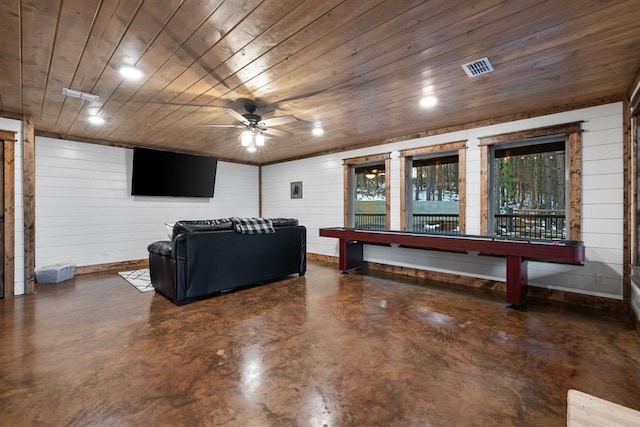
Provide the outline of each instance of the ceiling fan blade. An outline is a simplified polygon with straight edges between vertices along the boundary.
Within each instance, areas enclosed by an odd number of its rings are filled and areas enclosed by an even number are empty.
[[[235,110],[227,108],[223,108],[226,112],[237,120],[246,125],[250,124],[249,123],[249,121],[243,116],[235,111]]]
[[[262,132],[271,136],[281,137],[292,136],[293,136],[293,134],[289,132],[284,131],[277,129],[272,128],[268,128],[266,129],[262,129]]]
[[[200,124],[195,126],[204,127],[210,127],[229,128],[245,128],[245,126],[244,125],[234,124]]]
[[[293,122],[298,120],[295,116],[291,115],[287,115],[289,116],[284,116],[276,117],[268,119],[261,121],[261,124],[268,127],[281,125],[284,124]]]

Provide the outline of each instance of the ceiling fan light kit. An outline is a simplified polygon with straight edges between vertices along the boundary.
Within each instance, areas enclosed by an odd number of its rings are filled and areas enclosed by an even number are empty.
[[[248,130],[246,130],[241,133],[241,145],[245,147],[247,147],[251,145],[253,138],[252,132]]]
[[[291,136],[292,133],[271,127],[297,121],[299,120],[293,115],[281,116],[263,120],[261,116],[255,113],[257,109],[256,105],[252,104],[245,104],[246,114],[241,114],[230,108],[224,108],[222,109],[242,124],[209,124],[200,126],[215,127],[240,128],[245,128],[240,136],[240,141],[242,146],[247,148],[248,152],[255,152],[257,148],[265,145],[266,135],[277,137]]]

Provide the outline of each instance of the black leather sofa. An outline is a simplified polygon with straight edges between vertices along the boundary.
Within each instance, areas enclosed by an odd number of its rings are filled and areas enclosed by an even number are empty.
[[[182,305],[203,297],[245,286],[260,284],[280,279],[293,274],[304,275],[306,271],[306,228],[299,225],[297,220],[281,218],[266,220],[272,227],[266,232],[250,228],[238,231],[237,218],[229,219],[194,221],[179,221],[173,227],[172,240],[154,242],[148,246],[150,275],[155,290],[176,304]]]

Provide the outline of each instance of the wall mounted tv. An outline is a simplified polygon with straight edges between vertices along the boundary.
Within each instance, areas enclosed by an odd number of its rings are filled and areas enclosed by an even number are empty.
[[[213,197],[214,192],[217,164],[217,158],[141,148],[133,148],[132,195],[147,196],[200,197]]]

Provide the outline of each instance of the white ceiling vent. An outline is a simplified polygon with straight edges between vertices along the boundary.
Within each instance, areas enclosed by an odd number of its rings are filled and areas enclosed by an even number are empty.
[[[488,58],[486,57],[464,64],[462,66],[466,73],[469,77],[473,77],[489,73],[494,71],[494,70]]]

